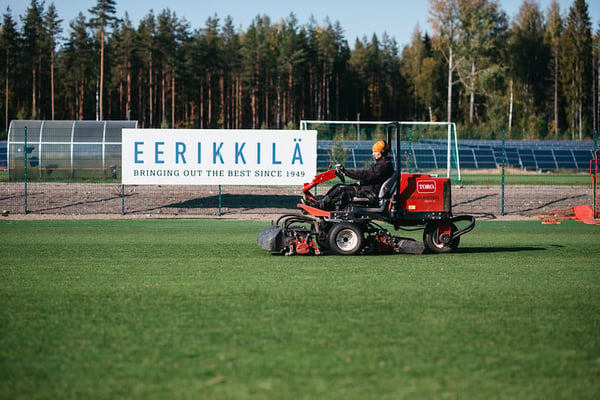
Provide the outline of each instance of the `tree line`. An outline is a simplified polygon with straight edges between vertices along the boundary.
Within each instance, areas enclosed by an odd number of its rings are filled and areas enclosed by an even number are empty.
[[[382,120],[457,121],[462,136],[497,138],[504,129],[511,138],[556,138],[583,139],[591,137],[600,125],[600,30],[594,33],[586,0],[575,0],[564,14],[555,0],[545,11],[534,0],[524,0],[517,15],[510,20],[496,0],[429,0],[431,33],[416,27],[410,42],[401,48],[390,35],[357,38],[351,48],[339,22],[318,23],[312,18],[302,25],[293,14],[275,23],[266,15],[257,15],[247,29],[235,28],[233,18],[208,17],[204,27],[194,28],[172,10],[149,11],[136,27],[127,15],[116,16],[116,0],[97,0],[97,5],[70,21],[66,33],[53,2],[46,9],[44,1],[32,0],[19,22],[7,6],[0,29],[0,89],[1,103],[0,138],[5,137],[8,125],[12,119],[116,120],[131,119],[139,121],[139,127],[232,128],[297,128],[301,119],[324,120]]]

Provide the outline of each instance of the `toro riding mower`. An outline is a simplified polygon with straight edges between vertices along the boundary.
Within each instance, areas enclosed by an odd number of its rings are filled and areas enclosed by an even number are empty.
[[[317,176],[303,187],[303,201],[298,206],[302,213],[282,215],[258,235],[258,246],[267,251],[288,255],[322,254],[327,253],[343,255],[386,253],[422,254],[426,252],[441,253],[451,252],[458,247],[461,236],[475,228],[475,218],[469,215],[453,216],[452,211],[450,179],[423,174],[402,174],[401,169],[401,156],[400,125],[392,122],[387,129],[387,143],[395,143],[394,175],[383,183],[377,198],[353,197],[344,208],[334,211],[326,211],[315,206],[316,198],[312,191],[317,185],[337,178],[345,184],[343,169],[338,166]],[[395,236],[375,221],[380,221],[393,226],[396,231],[400,229],[408,231],[423,229],[423,242]]]

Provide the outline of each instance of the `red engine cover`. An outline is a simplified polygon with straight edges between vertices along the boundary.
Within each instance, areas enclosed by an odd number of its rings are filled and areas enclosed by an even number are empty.
[[[400,207],[409,212],[451,212],[450,179],[434,177],[428,175],[402,174],[401,178],[400,195]]]

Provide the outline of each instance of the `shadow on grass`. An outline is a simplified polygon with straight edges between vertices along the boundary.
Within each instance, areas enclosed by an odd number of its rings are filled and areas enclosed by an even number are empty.
[[[517,247],[519,246],[511,247],[463,247],[459,246],[459,248],[455,250],[455,253],[475,254],[478,253],[506,253],[528,251],[543,251],[548,250],[544,247],[535,247],[529,246]],[[562,247],[561,245],[557,247]]]
[[[221,206],[226,208],[255,209],[280,208],[286,208],[295,209],[300,199],[298,195],[278,195],[230,194],[221,194]],[[219,196],[209,196],[166,205],[163,207],[172,208],[196,209],[209,208],[213,208],[219,206]]]

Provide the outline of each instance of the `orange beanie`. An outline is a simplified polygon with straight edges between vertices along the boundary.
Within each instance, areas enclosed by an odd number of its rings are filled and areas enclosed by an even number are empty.
[[[382,140],[377,142],[373,145],[372,150],[374,152],[382,152],[382,151],[386,146],[385,142]]]

